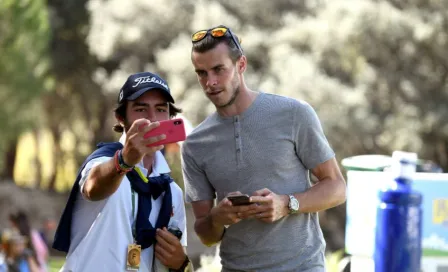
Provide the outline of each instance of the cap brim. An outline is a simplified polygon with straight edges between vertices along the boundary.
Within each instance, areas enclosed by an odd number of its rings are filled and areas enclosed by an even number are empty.
[[[168,102],[175,103],[174,99],[168,91],[162,88],[158,87],[148,87],[140,90],[129,96],[129,97],[126,99],[131,101],[135,100],[145,93],[150,90],[158,89],[159,90],[165,95],[168,100]]]

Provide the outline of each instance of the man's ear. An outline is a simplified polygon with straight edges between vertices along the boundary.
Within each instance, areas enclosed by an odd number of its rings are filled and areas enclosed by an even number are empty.
[[[244,73],[247,67],[247,59],[245,55],[242,55],[238,61],[238,71],[240,74]]]

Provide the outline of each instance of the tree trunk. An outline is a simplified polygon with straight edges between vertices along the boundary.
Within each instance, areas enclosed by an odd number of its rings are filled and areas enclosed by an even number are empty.
[[[1,180],[4,181],[13,181],[14,179],[14,171],[16,159],[17,151],[18,140],[19,139],[15,138],[9,142],[8,148],[4,154],[4,165],[3,172],[1,175]]]
[[[33,131],[33,135],[36,146],[35,145],[36,151],[36,152],[35,156],[33,160],[34,161],[34,165],[36,168],[36,173],[34,179],[35,183],[34,184],[34,188],[38,188],[39,189],[41,188],[42,178],[42,164],[39,157],[40,152],[39,147],[40,137],[40,133],[39,128],[34,128]]]
[[[443,139],[440,139],[436,149],[436,160],[444,171],[445,172],[447,172],[448,170],[448,141]]]
[[[50,178],[48,187],[48,191],[53,192],[55,192],[57,172],[61,161],[63,156],[62,151],[60,144],[60,134],[58,128],[57,130],[57,126],[53,126],[52,128],[51,126],[51,132],[54,142],[53,152],[54,164],[53,172],[50,176]]]
[[[93,148],[96,148],[96,144],[100,142],[108,142],[113,141],[113,138],[114,134],[110,132],[112,131],[112,127],[108,128],[107,123],[108,117],[114,113],[110,110],[110,109],[109,105],[107,101],[107,97],[103,95],[98,106],[99,110],[97,111],[98,125],[94,131]]]

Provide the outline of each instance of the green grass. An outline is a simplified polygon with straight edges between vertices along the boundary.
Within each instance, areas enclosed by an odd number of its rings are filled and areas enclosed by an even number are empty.
[[[65,258],[63,257],[50,257],[49,262],[49,272],[58,272],[64,263],[65,262]]]
[[[423,249],[423,256],[427,256],[442,257],[446,257],[448,256],[448,252],[446,251],[431,249]]]

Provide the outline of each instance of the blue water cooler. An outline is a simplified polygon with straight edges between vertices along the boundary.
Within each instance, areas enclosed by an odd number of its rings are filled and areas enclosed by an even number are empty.
[[[390,180],[384,189],[380,190],[379,195],[379,205],[377,209],[377,224],[375,236],[375,245],[374,254],[375,272],[419,272],[421,266],[422,246],[421,248],[422,238],[422,194],[412,189],[412,183],[416,168],[417,154],[399,151],[395,151],[392,156],[392,162],[390,172]]]

